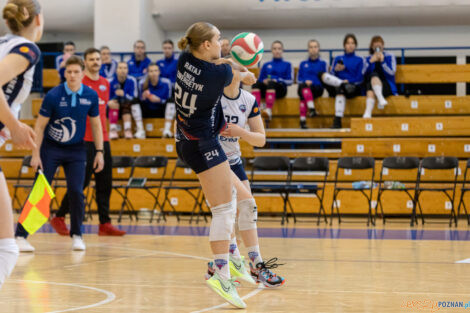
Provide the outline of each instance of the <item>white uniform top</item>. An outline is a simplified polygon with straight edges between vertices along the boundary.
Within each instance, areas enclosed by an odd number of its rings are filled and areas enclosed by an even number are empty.
[[[30,64],[25,71],[13,79],[2,87],[4,93],[8,104],[12,113],[18,118],[22,103],[26,100],[29,95],[32,86],[33,80],[34,69],[40,58],[40,50],[34,43],[22,37],[10,34],[0,37],[0,61],[8,55],[12,53],[21,55],[27,59]],[[9,136],[8,131],[0,121],[0,147]]]
[[[241,89],[237,98],[233,99],[228,97],[224,94],[221,99],[221,103],[225,119],[226,119],[227,123],[237,124],[240,128],[247,128],[248,119],[260,115],[259,107],[254,96],[245,90]],[[219,138],[221,145],[229,161],[230,165],[235,165],[241,161],[241,152],[239,142],[239,137],[225,137],[220,135]]]

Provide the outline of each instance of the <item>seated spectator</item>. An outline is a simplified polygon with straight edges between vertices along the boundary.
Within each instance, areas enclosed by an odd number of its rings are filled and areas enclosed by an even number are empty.
[[[134,136],[139,139],[145,139],[145,133],[142,118],[142,112],[139,104],[138,95],[138,87],[136,79],[128,74],[128,65],[124,62],[118,62],[117,74],[110,84],[109,117],[110,128],[109,137],[111,140],[119,138],[117,124],[119,117],[119,113],[121,113],[124,129],[124,137],[127,139],[133,139],[131,113],[134,118],[137,127],[137,131]]]
[[[287,93],[287,87],[293,83],[293,69],[291,63],[283,60],[282,57],[283,49],[283,45],[281,41],[276,40],[272,44],[271,48],[273,57],[272,61],[263,64],[258,80],[252,87],[252,93],[255,97],[258,103],[261,103],[261,98],[265,98],[266,102],[266,109],[262,112],[267,121],[270,121],[272,117],[272,108],[275,102],[276,98],[284,98]]]
[[[147,73],[147,69],[151,62],[151,61],[146,55],[146,46],[144,41],[139,40],[134,43],[134,53],[129,61],[127,62],[129,70],[129,75],[133,77],[138,81],[143,79]]]
[[[221,42],[221,57],[224,58],[230,57],[231,45],[230,40],[227,38],[222,38],[220,42]]]
[[[394,55],[384,51],[384,39],[380,36],[374,36],[371,40],[369,49],[370,55],[366,58],[367,62],[366,81],[367,96],[366,101],[366,109],[363,116],[365,118],[371,118],[373,109],[375,104],[375,96],[378,101],[378,107],[382,108],[389,103],[385,98],[394,95],[398,95],[395,79],[396,67],[396,59]]]
[[[56,63],[56,68],[59,74],[62,84],[65,80],[65,65],[67,60],[73,55],[75,55],[76,51],[76,47],[74,42],[70,41],[69,41],[64,44],[63,53],[62,55],[57,56],[55,61]]]
[[[111,54],[110,48],[106,46],[102,46],[100,50],[102,62],[102,65],[100,71],[100,76],[105,77],[108,81],[112,81],[115,77],[118,63],[116,60],[112,59]]]
[[[171,81],[165,78],[161,77],[160,69],[158,65],[154,64],[148,67],[148,74],[145,80],[141,82],[140,86],[141,104],[143,115],[146,118],[165,118],[165,124],[163,133],[163,137],[172,137],[171,128],[175,114],[175,108],[174,103],[168,103],[171,91]],[[167,107],[172,104],[172,109]]]
[[[344,115],[346,99],[350,99],[363,94],[363,89],[364,75],[367,68],[364,58],[356,55],[355,52],[357,45],[357,40],[354,34],[347,34],[344,39],[343,43],[344,51],[343,55],[336,56],[333,62],[331,72],[335,77],[327,77],[332,80],[328,85],[335,87],[327,87],[329,94],[335,98],[335,116],[332,128],[342,128],[342,118]]]
[[[164,55],[164,59],[157,61],[158,66],[160,71],[160,78],[168,79],[171,83],[170,90],[170,98],[166,101],[165,118],[166,120],[163,135],[165,137],[172,137],[171,124],[175,116],[176,110],[174,100],[174,85],[176,81],[178,59],[175,55],[174,50],[174,43],[170,40],[165,40],[162,45]]]

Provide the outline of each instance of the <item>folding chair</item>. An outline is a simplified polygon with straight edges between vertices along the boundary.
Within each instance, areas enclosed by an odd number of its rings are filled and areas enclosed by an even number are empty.
[[[31,189],[33,185],[36,174],[30,166],[31,156],[27,156],[23,158],[22,163],[17,175],[16,179],[16,183],[14,184],[14,188],[12,200],[12,207],[18,212],[22,210],[24,203],[20,201],[18,193],[18,189]],[[15,206],[15,201],[18,205],[17,209]]]
[[[112,190],[116,192],[122,199],[122,201],[119,213],[118,222],[120,223],[122,219],[122,215],[125,208],[126,208],[129,214],[129,217],[132,221],[132,214],[138,220],[137,212],[133,208],[128,199],[128,186],[130,181],[133,174],[133,166],[134,158],[127,156],[112,156],[112,175],[113,179]]]
[[[420,208],[419,196],[424,192],[439,192],[444,193],[449,200],[451,204],[451,212],[450,217],[449,226],[451,226],[454,219],[456,227],[457,225],[457,217],[454,206],[455,193],[458,175],[458,159],[455,157],[449,157],[441,156],[439,157],[426,157],[421,161],[419,173],[417,183],[415,196],[415,200]],[[452,182],[452,187],[421,187],[422,179],[422,173],[423,169],[428,171],[439,170],[449,170],[449,176],[447,182]],[[416,210],[414,208],[412,216],[411,225],[413,225],[416,220]],[[450,174],[450,170],[454,170],[453,179]],[[424,225],[424,218],[421,211],[421,217]]]
[[[338,160],[337,168],[335,174],[333,198],[331,209],[331,216],[330,225],[332,224],[334,216],[334,210],[336,206],[336,210],[338,218],[338,223],[341,223],[341,216],[339,210],[339,205],[337,205],[337,200],[338,194],[342,191],[359,192],[367,199],[368,203],[368,215],[367,224],[369,227],[369,224],[375,225],[375,221],[372,215],[372,197],[374,180],[375,170],[375,162],[374,158],[370,157],[343,157]],[[338,174],[340,169],[345,170],[349,170],[370,171],[371,173],[370,180],[366,181],[371,185],[368,187],[338,187]]]
[[[377,208],[380,207],[381,215],[383,220],[383,224],[385,224],[386,220],[384,213],[382,201],[382,197],[383,193],[388,192],[404,192],[412,202],[413,206],[413,211],[416,205],[415,199],[414,195],[411,195],[411,191],[415,191],[416,187],[416,182],[418,178],[419,172],[419,158],[415,157],[388,157],[383,160],[380,175],[377,199],[377,205],[375,209],[375,218],[377,218]],[[404,188],[396,189],[386,189],[383,177],[385,172],[391,170],[386,176],[388,180],[393,179],[399,176],[399,174],[407,173],[411,171],[416,171],[415,176],[414,183],[412,187],[406,186]]]
[[[177,190],[184,191],[194,199],[194,204],[191,212],[191,216],[188,223],[192,223],[195,212],[197,214],[196,224],[199,222],[199,216],[202,215],[206,223],[208,220],[202,207],[202,203],[204,202],[204,196],[201,197],[202,189],[199,183],[190,183],[189,185],[185,185],[181,184],[175,185],[176,181],[175,177],[177,173],[181,174],[182,170],[186,175],[191,175],[191,178],[195,178],[194,173],[188,165],[182,160],[178,158],[176,162],[175,166],[172,172],[170,181],[168,186],[164,186],[163,188],[165,191],[165,197],[163,202],[161,206],[164,207],[167,202],[172,209],[174,213],[176,210],[169,197],[170,191]],[[176,216],[179,222],[181,218],[177,214]],[[158,223],[162,216],[160,215],[157,220]],[[162,218],[166,221],[164,214]]]
[[[144,190],[153,197],[154,201],[151,211],[151,215],[150,222],[153,222],[154,212],[157,207],[160,209],[160,215],[165,215],[165,211],[159,202],[159,198],[162,188],[166,173],[168,161],[168,158],[163,156],[143,156],[135,158],[133,168],[132,180],[128,187],[128,190],[136,189],[140,189]],[[131,202],[129,202],[133,210],[135,210]],[[174,212],[176,216],[178,214]]]
[[[329,172],[329,159],[322,157],[302,157],[294,159],[294,160],[291,166],[291,181],[289,185],[290,189],[290,193],[307,194],[314,194],[319,202],[319,207],[317,224],[319,226],[322,215],[326,224],[327,222],[326,212],[323,205],[324,193],[327,179]],[[323,184],[311,184],[292,181],[295,175],[317,175],[318,172],[323,173]]]
[[[296,222],[296,217],[289,199],[290,165],[290,159],[285,157],[266,156],[268,157],[254,157],[251,174],[251,189],[253,193],[276,193],[280,195],[283,200],[283,211],[281,223],[288,222],[287,206],[289,206],[294,222]],[[255,174],[261,176],[272,175],[277,176],[281,175],[285,181],[277,181],[275,182],[263,179],[263,182],[255,182]]]
[[[460,198],[457,210],[457,216],[459,219],[460,215],[460,209],[462,204],[467,218],[468,225],[470,225],[470,220],[467,209],[465,204],[464,197],[465,193],[468,191],[470,191],[470,188],[466,187],[467,181],[467,174],[469,170],[470,164],[470,159],[468,159],[467,162],[466,168],[464,174],[463,180],[463,184],[461,190]]]

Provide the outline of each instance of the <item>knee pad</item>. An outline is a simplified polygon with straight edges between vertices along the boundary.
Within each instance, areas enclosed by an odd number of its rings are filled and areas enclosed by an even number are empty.
[[[131,103],[129,101],[125,101],[121,103],[120,106],[121,111],[122,115],[129,114],[131,114]]]
[[[233,229],[234,224],[236,215],[236,207],[230,202],[211,208],[212,218],[209,236],[209,241],[221,241],[230,240]]]
[[[348,83],[342,85],[344,93],[347,99],[348,98],[354,97],[355,89],[356,91],[356,86],[352,84]]]
[[[175,117],[176,111],[175,107],[175,103],[171,102],[167,102],[166,104],[165,113],[165,119],[168,120],[173,120]]]
[[[258,215],[257,206],[255,201],[252,197],[251,199],[241,200],[243,201],[238,202],[239,217],[238,218],[238,226],[240,231],[245,231],[255,229],[257,228],[256,224]]]
[[[141,121],[142,119],[142,112],[140,104],[136,103],[134,104],[132,104],[131,107],[132,117],[133,117],[135,121]]]
[[[4,239],[0,239],[0,287],[2,286],[6,278],[10,275],[14,268],[19,254],[18,246],[13,238],[8,238]]]

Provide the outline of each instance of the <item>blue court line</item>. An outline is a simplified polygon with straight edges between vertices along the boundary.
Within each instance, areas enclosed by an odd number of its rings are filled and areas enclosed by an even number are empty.
[[[259,237],[270,238],[295,238],[318,239],[358,239],[381,240],[432,240],[455,241],[470,241],[470,230],[429,230],[421,229],[417,230],[411,229],[379,229],[369,228],[359,229],[337,228],[297,228],[293,227],[285,228],[258,228]],[[178,236],[209,236],[209,226],[176,226],[154,225],[119,225],[118,228],[124,230],[129,234],[136,235],[155,235]],[[88,234],[97,234],[98,230],[98,225],[93,225],[85,224],[83,233]],[[39,232],[44,233],[53,233],[55,232],[49,224],[45,224]]]

